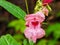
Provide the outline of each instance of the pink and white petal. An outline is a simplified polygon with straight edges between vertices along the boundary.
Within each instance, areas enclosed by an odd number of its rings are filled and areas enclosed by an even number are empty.
[[[45,31],[41,28],[37,30],[37,38],[41,38],[45,36]]]

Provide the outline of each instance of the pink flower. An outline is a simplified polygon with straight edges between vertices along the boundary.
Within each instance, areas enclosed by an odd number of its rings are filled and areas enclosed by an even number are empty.
[[[43,37],[44,35],[45,37],[45,31],[41,28],[35,28],[37,29],[27,27],[24,33],[27,39],[28,38],[30,40],[32,40],[35,44],[36,42],[36,40]]]
[[[28,38],[30,40],[31,40],[35,43],[37,39],[41,38],[45,35],[45,31],[41,28],[41,24],[44,20],[45,19],[45,15],[41,12],[36,12],[38,13],[32,14],[27,15],[25,19],[26,21],[26,26],[27,26],[24,32],[24,33],[27,39]]]
[[[54,0],[43,0],[43,5],[45,6],[53,1]]]
[[[45,17],[45,16],[42,12],[38,12],[34,14],[31,14],[27,15],[25,19],[26,21],[26,25],[30,27],[33,27],[31,26],[36,27],[37,26],[38,27],[42,26],[40,24],[44,21]]]

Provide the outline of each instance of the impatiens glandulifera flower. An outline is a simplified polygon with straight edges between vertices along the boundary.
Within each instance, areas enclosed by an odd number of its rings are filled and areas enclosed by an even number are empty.
[[[51,3],[53,0],[42,0],[43,5],[46,6],[46,5]]]
[[[41,12],[36,12],[38,13],[32,14],[27,15],[25,19],[26,21],[26,28],[24,32],[24,33],[27,39],[28,38],[30,40],[31,40],[35,43],[37,39],[41,38],[45,35],[45,31],[41,28],[41,24],[44,20],[45,19],[45,15]]]

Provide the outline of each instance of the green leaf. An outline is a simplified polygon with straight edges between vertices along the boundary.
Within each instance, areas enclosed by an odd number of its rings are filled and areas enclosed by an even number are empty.
[[[48,36],[52,33],[54,34],[51,34],[55,37],[53,38],[56,39],[60,38],[60,23],[53,23],[55,24],[51,24],[47,29],[46,32],[46,36]]]
[[[55,30],[51,29],[54,27],[53,26],[49,26],[46,30],[46,37],[47,37]]]
[[[40,40],[37,44],[38,45],[46,45],[47,43],[48,42],[44,39]]]
[[[11,22],[10,22],[8,26],[9,27],[14,27],[17,32],[19,30],[23,33],[26,27],[25,25],[25,21],[21,20],[15,20]]]
[[[20,45],[11,35],[7,34],[7,35],[1,37],[0,40],[0,45]]]
[[[55,40],[49,40],[48,43],[48,45],[56,45],[57,41]]]
[[[27,45],[27,40],[25,39],[24,38],[23,45]]]
[[[29,43],[29,45],[34,45],[34,42],[30,40]]]
[[[40,40],[37,44],[38,45],[56,45],[57,41],[58,40],[52,40],[54,39],[49,40],[44,39]]]
[[[24,35],[20,34],[16,34],[12,37],[14,37],[14,39],[18,40],[16,41],[24,40]]]
[[[15,20],[11,21],[8,25],[8,27],[13,27],[17,25],[19,21],[20,20]]]
[[[13,15],[19,19],[23,19],[23,21],[26,14],[22,9],[15,5],[7,1],[0,1],[0,6],[4,8]]]
[[[59,39],[60,37],[60,28],[55,31],[54,32],[53,37],[54,35],[54,39]]]
[[[16,34],[13,36],[15,40],[16,39],[21,45],[23,44],[23,41],[25,38],[23,34]]]

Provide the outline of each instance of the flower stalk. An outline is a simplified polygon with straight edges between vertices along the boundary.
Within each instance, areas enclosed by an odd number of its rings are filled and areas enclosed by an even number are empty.
[[[27,13],[28,15],[29,13],[29,12],[27,0],[25,0],[26,7]]]

